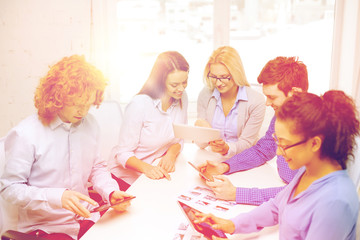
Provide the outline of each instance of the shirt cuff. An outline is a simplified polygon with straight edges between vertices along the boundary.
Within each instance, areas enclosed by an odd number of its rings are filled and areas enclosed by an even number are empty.
[[[226,142],[226,143],[229,147],[227,154],[223,155],[226,158],[230,158],[236,154],[236,143],[232,142]]]
[[[237,187],[236,190],[236,203],[239,204],[249,204],[250,200],[250,189]]]
[[[126,169],[126,163],[128,160],[130,158],[136,155],[133,154],[135,153],[128,152],[126,153],[116,153],[115,156],[115,161],[117,166],[120,165],[125,169]]]
[[[46,191],[46,195],[48,202],[48,203],[50,207],[55,209],[62,208],[62,201],[61,201],[63,193],[68,189],[65,188],[48,188]]]
[[[238,160],[236,159],[232,159],[236,157],[236,156],[233,157],[223,162],[224,163],[225,163],[229,166],[229,170],[223,174],[227,175],[231,174],[235,172],[237,171],[235,171],[231,170],[235,168],[233,167],[237,164],[239,164]]]

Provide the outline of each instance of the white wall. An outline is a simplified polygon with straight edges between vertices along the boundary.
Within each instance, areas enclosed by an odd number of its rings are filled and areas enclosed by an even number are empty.
[[[360,2],[357,0],[337,0],[335,7],[335,21],[332,58],[332,67],[330,87],[334,89],[339,89],[344,91],[355,98],[358,108],[360,108]]]
[[[34,92],[40,77],[44,76],[48,70],[48,66],[55,63],[65,56],[76,54],[84,55],[87,59],[90,54],[90,0],[0,0],[0,111],[0,137],[4,135],[21,120],[27,116],[35,112],[33,101]]]

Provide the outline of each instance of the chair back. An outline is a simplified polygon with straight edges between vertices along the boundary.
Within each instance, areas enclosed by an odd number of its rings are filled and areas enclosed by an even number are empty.
[[[4,142],[4,138],[1,138],[0,141],[0,176],[2,176],[4,168],[5,163]],[[2,233],[3,228],[3,224],[4,220],[2,210],[4,206],[3,207],[1,196],[0,197],[0,233]]]
[[[101,134],[100,139],[100,150],[103,158],[107,161],[110,157],[111,149],[118,144],[120,129],[123,117],[122,111],[120,106],[118,102],[113,100],[106,100],[97,108],[94,107],[90,109],[89,113],[93,115],[96,119],[100,127]]]
[[[16,230],[17,228],[18,216],[18,211],[17,207],[9,203],[3,199],[0,194],[0,234],[4,233],[7,230]],[[0,177],[3,174],[5,166],[5,151],[4,147],[5,137],[1,138],[0,139]]]
[[[353,151],[354,157],[353,159],[349,159],[347,166],[347,170],[350,177],[353,181],[355,185],[357,190],[359,190],[360,182],[360,137],[356,137],[356,142],[357,146],[354,149],[354,153]]]

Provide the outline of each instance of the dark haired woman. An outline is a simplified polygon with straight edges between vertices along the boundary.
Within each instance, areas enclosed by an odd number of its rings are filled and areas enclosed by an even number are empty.
[[[245,233],[258,231],[267,226],[279,224],[280,239],[324,239],[331,240],[356,239],[356,225],[358,214],[359,202],[355,187],[346,170],[347,161],[352,154],[355,144],[355,138],[359,133],[359,122],[353,101],[341,91],[328,91],[321,97],[308,93],[302,93],[296,94],[285,102],[276,113],[275,133],[274,137],[278,145],[278,154],[283,156],[291,169],[299,169],[298,173],[285,189],[272,199],[250,212],[239,215],[231,220],[227,220],[208,215],[199,216],[198,221],[208,221],[216,228],[228,233]]]
[[[114,160],[109,163],[112,173],[116,178],[120,178],[130,185],[134,182],[141,173],[152,179],[157,179],[164,178],[171,179],[168,173],[175,170],[175,161],[181,149],[181,145],[178,139],[174,138],[172,123],[187,124],[187,108],[188,102],[185,90],[187,86],[189,66],[186,60],[180,53],[173,51],[161,53],[157,58],[149,77],[140,91],[131,101],[126,108],[120,134],[119,143],[115,148],[114,155]],[[152,166],[153,160],[163,157],[157,166]]]

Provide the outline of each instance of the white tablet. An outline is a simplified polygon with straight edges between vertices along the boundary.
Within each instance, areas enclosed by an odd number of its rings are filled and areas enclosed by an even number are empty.
[[[211,141],[217,140],[221,138],[220,131],[219,129],[216,129],[204,127],[194,126],[183,124],[177,124],[173,123],[173,128],[175,137],[183,139],[187,141],[191,141],[201,143],[207,143]]]

